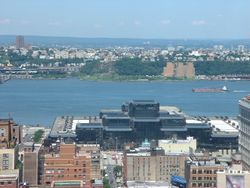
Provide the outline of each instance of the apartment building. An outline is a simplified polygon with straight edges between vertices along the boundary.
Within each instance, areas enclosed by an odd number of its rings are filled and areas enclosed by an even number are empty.
[[[215,188],[217,187],[217,172],[223,170],[225,170],[227,166],[220,164],[216,164],[214,159],[207,157],[202,156],[201,158],[194,157],[188,158],[190,159],[186,161],[185,174],[185,179],[187,180],[188,188],[204,187]]]
[[[53,185],[68,185],[80,187],[84,186],[85,187],[91,187],[91,181],[94,177],[93,172],[91,153],[87,152],[83,149],[81,149],[85,146],[79,146],[74,143],[70,144],[60,143],[54,148],[49,152],[44,155],[44,160],[43,179],[42,183],[44,186]]]
[[[4,148],[0,149],[0,171],[3,170],[12,170],[16,168],[17,161],[18,157],[18,147],[14,147],[16,148]]]
[[[167,153],[165,154],[164,150],[160,149],[148,151],[136,151],[132,150],[125,153],[124,160],[124,177],[125,181],[145,181],[143,182],[150,181],[161,181],[170,182],[172,175],[184,176],[185,172],[185,161],[187,158],[187,154],[173,153]]]

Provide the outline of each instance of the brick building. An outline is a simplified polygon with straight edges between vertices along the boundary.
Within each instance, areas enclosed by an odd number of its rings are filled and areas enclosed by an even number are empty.
[[[19,170],[4,170],[0,171],[0,188],[18,188],[19,186]]]
[[[81,145],[60,143],[55,148],[44,155],[44,166],[42,182],[44,186],[52,185],[55,187],[60,187],[62,184],[64,187],[68,185],[71,187],[91,187],[91,181],[96,177],[93,174],[92,158],[91,152],[86,152],[86,148],[82,149],[85,147]]]
[[[22,126],[20,126],[14,123],[15,122],[11,119],[0,119],[0,148],[7,148],[11,146],[9,145],[14,145],[20,143],[21,143],[22,139]]]
[[[204,187],[215,188],[217,187],[217,172],[225,169],[227,167],[225,166],[220,164],[216,164],[214,159],[204,156],[200,156],[202,157],[190,157],[188,161],[186,161],[185,174],[185,180],[186,178],[188,184],[188,188]]]

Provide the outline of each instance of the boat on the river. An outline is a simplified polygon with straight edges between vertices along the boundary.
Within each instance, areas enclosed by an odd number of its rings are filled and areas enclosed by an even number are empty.
[[[225,86],[221,87],[223,88],[194,88],[193,87],[192,92],[202,92],[207,93],[209,92],[214,93],[212,92],[216,93],[223,92],[228,92],[229,91],[227,87]]]

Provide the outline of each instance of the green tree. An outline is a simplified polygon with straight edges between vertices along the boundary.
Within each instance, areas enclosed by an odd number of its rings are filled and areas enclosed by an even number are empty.
[[[40,142],[42,137],[44,133],[44,130],[40,129],[38,130],[34,133],[33,141],[36,143],[39,143]]]

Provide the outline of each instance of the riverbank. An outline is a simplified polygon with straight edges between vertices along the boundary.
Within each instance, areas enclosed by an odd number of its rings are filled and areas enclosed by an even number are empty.
[[[112,74],[105,74],[83,75],[62,75],[64,76],[50,74],[50,75],[37,76],[29,75],[1,75],[3,79],[0,79],[0,84],[2,84],[7,81],[11,79],[14,80],[61,80],[74,79],[78,79],[84,81],[99,81],[120,82],[146,82],[163,81],[161,82],[167,81],[165,82],[172,81],[246,81],[250,80],[250,75],[220,75],[212,76],[202,75],[198,75],[193,78],[167,78],[161,75],[153,76],[136,76]]]

